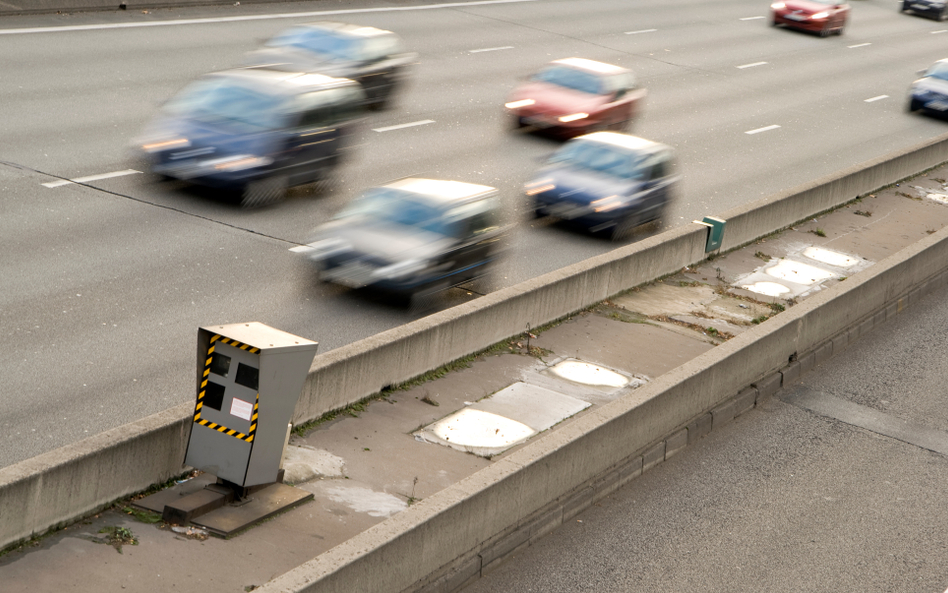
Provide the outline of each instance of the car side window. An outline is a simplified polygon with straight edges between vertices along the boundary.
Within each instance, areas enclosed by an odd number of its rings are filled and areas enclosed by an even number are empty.
[[[300,97],[298,104],[300,107],[301,115],[299,119],[299,127],[311,128],[329,125],[332,117],[332,109],[330,101],[330,97],[326,95],[326,91],[318,91],[304,94]]]

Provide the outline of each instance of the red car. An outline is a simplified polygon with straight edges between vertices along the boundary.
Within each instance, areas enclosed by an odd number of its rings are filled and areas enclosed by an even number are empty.
[[[637,88],[631,71],[621,67],[581,58],[567,58],[552,62],[515,89],[505,106],[517,127],[532,126],[570,137],[590,132],[610,129],[621,131],[634,116],[646,93],[644,89]]]
[[[850,6],[840,0],[786,0],[776,2],[771,5],[773,26],[783,25],[788,27],[816,33],[823,37],[833,34],[841,35],[847,21]]]

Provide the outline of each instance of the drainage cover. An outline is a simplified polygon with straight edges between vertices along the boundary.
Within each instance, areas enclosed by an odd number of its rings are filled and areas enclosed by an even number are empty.
[[[520,422],[493,413],[475,409],[465,408],[431,426],[432,433],[437,437],[445,441],[461,447],[507,448],[535,434],[535,430]]]
[[[779,283],[767,281],[760,281],[747,285],[741,285],[740,288],[763,295],[776,297],[791,292],[789,288]]]
[[[590,406],[589,402],[534,385],[518,382],[499,391],[414,433],[416,439],[440,444],[485,457],[491,457],[553,426]]]
[[[557,364],[550,368],[550,372],[562,378],[573,382],[593,386],[624,387],[631,381],[623,375],[593,364],[576,360],[567,360]]]

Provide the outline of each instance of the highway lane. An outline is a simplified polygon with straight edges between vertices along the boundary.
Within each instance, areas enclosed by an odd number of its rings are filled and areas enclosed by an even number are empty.
[[[948,318],[948,291],[940,290],[867,336],[778,395],[782,399],[793,393],[821,402],[821,409],[843,411],[840,401],[857,406],[864,419],[880,416],[903,427],[909,438],[894,439],[868,423],[852,424],[777,399],[737,419],[585,511],[468,588],[465,593],[540,591],[548,593],[652,591],[699,591],[744,593],[766,591],[944,592],[948,584],[944,561],[948,544],[943,485],[948,475],[948,458],[912,441],[927,430],[939,431],[942,443],[948,443],[948,420],[943,399],[946,359],[941,355]]]
[[[285,19],[0,36],[0,132],[0,171],[4,256],[0,263],[0,326],[8,355],[1,364],[6,383],[0,388],[0,466],[191,399],[195,327],[204,324],[258,320],[321,342],[322,352],[404,323],[410,316],[380,300],[317,284],[298,256],[288,251],[363,187],[407,175],[425,175],[492,184],[504,191],[512,219],[523,215],[522,183],[557,143],[531,135],[510,132],[499,107],[518,78],[557,56],[578,55],[630,66],[649,90],[646,112],[633,131],[678,147],[684,182],[669,224],[683,224],[944,133],[945,123],[904,113],[905,91],[916,70],[943,56],[942,24],[897,14],[890,1],[859,1],[846,36],[826,39],[770,28],[762,19],[740,20],[766,14],[766,4],[743,2],[675,4],[597,0],[588,2],[548,1],[407,12],[364,13],[332,17],[397,30],[421,60],[393,110],[371,114],[337,187],[327,194],[310,187],[294,189],[286,203],[251,213],[209,194],[135,174],[49,188],[42,183],[145,167],[127,148],[163,100],[201,73],[238,64],[242,52],[294,21]],[[511,284],[612,249],[612,244],[541,223],[526,222],[516,231],[510,257],[494,277],[495,286]],[[33,26],[137,22],[318,9],[326,3],[164,10],[146,15],[113,13],[2,19],[0,29]],[[445,306],[476,296],[457,289],[445,298]],[[434,123],[381,132],[375,130],[425,120]],[[781,127],[750,135],[745,132],[775,125]]]

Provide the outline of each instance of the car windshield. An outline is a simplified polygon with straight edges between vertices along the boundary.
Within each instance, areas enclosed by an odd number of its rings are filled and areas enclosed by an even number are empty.
[[[942,62],[938,62],[931,67],[926,73],[925,76],[939,79],[948,81],[948,63]]]
[[[641,179],[643,172],[640,167],[643,157],[634,153],[630,153],[599,143],[578,140],[569,142],[553,155],[549,162],[564,164],[585,169],[589,169],[624,179]]]
[[[268,41],[266,45],[272,47],[296,47],[337,60],[361,60],[361,45],[358,39],[339,35],[328,30],[312,27],[294,27],[283,32]]]
[[[533,77],[535,81],[547,83],[591,94],[602,94],[602,82],[595,74],[577,69],[559,65],[553,65],[542,70]]]
[[[283,120],[285,98],[256,90],[222,78],[213,77],[193,83],[187,87],[164,106],[165,112],[178,117],[185,117],[209,123],[227,126],[239,132],[254,132],[279,128]]]
[[[396,224],[448,236],[452,235],[455,225],[448,220],[444,211],[414,197],[411,193],[388,188],[375,188],[368,191],[338,214],[337,218],[358,217],[380,222]]]

